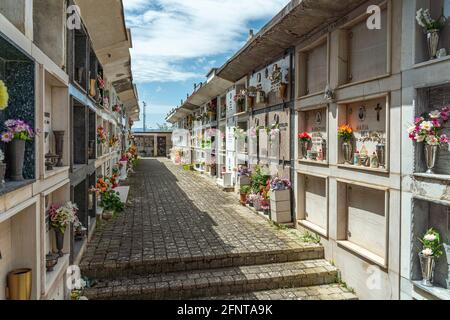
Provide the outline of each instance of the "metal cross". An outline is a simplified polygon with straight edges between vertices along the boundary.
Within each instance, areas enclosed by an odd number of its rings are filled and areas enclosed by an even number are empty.
[[[377,112],[377,120],[379,123],[380,119],[380,113],[382,110],[382,108],[380,104],[377,104],[377,107],[375,109]]]

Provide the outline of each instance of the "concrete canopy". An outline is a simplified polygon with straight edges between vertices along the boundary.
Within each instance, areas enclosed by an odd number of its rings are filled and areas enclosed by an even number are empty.
[[[323,27],[338,20],[341,17],[367,0],[293,0],[267,24],[230,59],[217,71],[217,75],[222,78],[235,82],[259,67],[269,63],[284,53],[286,49],[292,48],[316,28]]]
[[[206,83],[204,84],[196,91],[188,97],[186,101],[184,101],[182,105],[169,114],[165,121],[174,123],[181,119],[185,116],[201,106],[222,94],[229,88],[233,85],[233,82],[226,80],[216,76],[216,69],[212,69],[207,76],[208,78]]]
[[[199,107],[225,92],[229,88],[233,85],[233,82],[224,79],[214,75],[209,80],[206,84],[203,85],[187,99],[187,102],[195,106]]]
[[[82,18],[88,30],[96,54],[103,67],[104,75],[113,85],[121,101],[124,105],[127,113],[134,121],[139,119],[135,114],[135,107],[139,108],[137,93],[133,84],[130,49],[132,45],[130,30],[126,28],[125,24],[124,11],[122,0],[96,0],[94,6],[92,0],[75,0],[76,4],[80,7]]]

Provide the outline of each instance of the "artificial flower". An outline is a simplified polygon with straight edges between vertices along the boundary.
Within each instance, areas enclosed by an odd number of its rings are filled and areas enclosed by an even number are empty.
[[[1,141],[5,143],[9,143],[10,142],[13,140],[13,134],[11,132],[7,131],[8,132],[3,132],[1,135]]]
[[[430,135],[426,137],[425,141],[426,141],[428,145],[435,146],[440,144],[440,143],[439,139],[436,136]]]
[[[441,112],[437,110],[433,111],[429,114],[429,115],[431,119],[436,119],[440,118],[441,114]]]
[[[432,249],[428,248],[426,248],[422,250],[422,254],[425,256],[433,256],[433,252]]]
[[[425,141],[426,136],[424,135],[416,135],[415,137],[415,141],[420,142],[418,143]]]
[[[347,142],[347,141],[351,140],[353,133],[353,129],[348,125],[343,125],[338,128],[338,137]]]
[[[427,234],[424,236],[424,240],[429,241],[435,241],[437,239],[436,235],[432,234]]]
[[[301,142],[308,142],[312,140],[312,138],[307,132],[303,132],[298,134],[298,137]]]
[[[420,129],[428,131],[432,131],[430,130],[434,127],[432,122],[430,121],[423,121],[420,125]]]
[[[6,109],[8,105],[9,97],[8,90],[5,84],[1,79],[0,82],[0,110],[2,110]]]
[[[9,142],[15,139],[19,140],[30,141],[33,139],[36,133],[25,121],[18,119],[9,119],[4,123],[7,130],[1,134],[1,138],[3,142]]]

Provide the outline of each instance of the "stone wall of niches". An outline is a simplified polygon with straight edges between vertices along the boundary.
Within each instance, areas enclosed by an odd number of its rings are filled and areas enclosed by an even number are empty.
[[[0,129],[3,133],[4,128],[4,122],[9,119],[22,119],[35,128],[35,66],[33,61],[23,54],[0,36],[0,79],[4,81],[8,89],[9,99],[8,107],[4,110],[0,112]],[[35,141],[26,143],[24,167],[24,179],[35,179]],[[2,150],[5,151],[5,145],[0,143]]]

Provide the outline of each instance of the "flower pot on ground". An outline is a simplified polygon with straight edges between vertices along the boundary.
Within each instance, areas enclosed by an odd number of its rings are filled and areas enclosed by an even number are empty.
[[[59,255],[61,258],[64,254],[63,252],[64,244],[64,240],[65,232],[68,226],[77,221],[77,215],[78,209],[77,205],[69,201],[63,205],[54,204],[48,209],[48,213],[50,221],[50,227],[54,230],[56,239],[56,247]]]
[[[10,272],[7,277],[7,298],[10,300],[31,300],[32,280],[32,270],[27,268],[22,269],[17,269]]]
[[[121,213],[124,209],[124,205],[121,201],[119,195],[119,193],[110,188],[101,194],[101,198],[100,207],[102,207],[104,211],[103,210],[102,218],[106,220],[108,220],[112,218],[116,213]]]
[[[270,181],[270,200],[271,220],[277,223],[288,223],[292,222],[291,207],[291,197],[290,199],[292,183],[287,179],[275,177]]]
[[[439,147],[443,145],[448,145],[449,139],[446,135],[442,133],[443,127],[450,117],[450,105],[439,110],[431,111],[433,112],[415,118],[414,125],[407,130],[410,138],[413,142],[424,143],[425,164],[427,168],[426,174],[434,174],[433,170],[436,164]]]
[[[247,196],[250,192],[251,188],[249,185],[245,185],[240,188],[240,202],[243,206],[244,205],[247,203]]]
[[[439,233],[433,229],[429,229],[424,236],[420,241],[422,243],[423,247],[422,251],[419,254],[420,263],[422,274],[422,285],[432,287],[433,285],[434,274],[436,262],[437,259],[443,255],[442,248],[441,238]]]
[[[111,220],[114,216],[114,211],[103,211],[102,215],[102,219],[106,221],[107,221]]]

